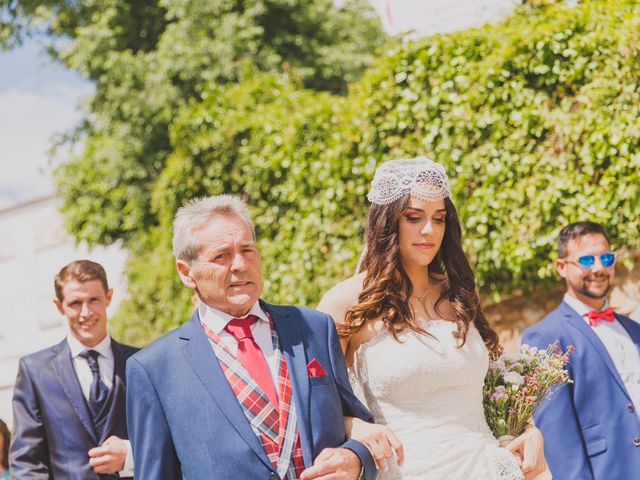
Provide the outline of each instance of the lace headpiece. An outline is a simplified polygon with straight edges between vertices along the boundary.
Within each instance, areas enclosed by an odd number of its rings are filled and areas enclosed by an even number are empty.
[[[445,198],[450,198],[451,194],[446,173],[442,165],[423,156],[410,159],[391,160],[384,163],[376,170],[370,191],[367,196],[371,203],[379,205],[389,204],[409,194],[428,201],[435,201]],[[367,245],[365,244],[357,265],[355,275],[361,271],[362,263],[367,252]]]
[[[372,185],[367,197],[371,203],[379,205],[389,204],[410,193],[419,198],[429,201],[436,201],[451,196],[446,173],[443,166],[423,156],[410,159],[391,160],[384,163],[376,170]]]

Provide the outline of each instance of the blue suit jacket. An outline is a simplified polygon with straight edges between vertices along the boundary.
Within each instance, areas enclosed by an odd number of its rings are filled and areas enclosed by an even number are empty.
[[[122,438],[128,439],[125,416],[125,364],[128,357],[139,349],[120,344],[112,340],[111,344],[114,357],[114,383],[111,391],[112,399],[106,427],[102,439],[97,436],[92,422],[87,403],[83,395],[74,369],[68,344],[66,339],[56,345],[24,357],[20,361],[13,399],[14,430],[10,450],[10,471],[15,480],[30,479],[96,480],[117,477],[96,474],[89,465],[88,450],[99,445],[112,434]]]
[[[525,330],[522,342],[542,349],[557,340],[564,351],[570,345],[575,345],[575,352],[569,357],[568,372],[575,383],[560,388],[538,410],[535,416],[536,422],[545,437],[545,454],[554,478],[576,480],[592,480],[631,479],[640,477],[640,446],[635,446],[640,440],[640,423],[628,393],[605,347],[590,326],[566,303],[562,302],[559,307],[537,324]],[[617,320],[622,324],[636,345],[640,349],[640,325],[625,316],[616,315]]]
[[[270,462],[259,439],[252,430],[221,368],[208,339],[202,330],[197,310],[190,320],[177,329],[160,338],[131,358],[127,364],[127,417],[136,468],[136,478],[160,480],[167,479],[277,479],[277,474]],[[374,462],[365,446],[352,440],[346,442],[343,415],[355,416],[372,422],[371,415],[352,393],[334,324],[330,317],[322,313],[300,307],[261,305],[271,314],[290,373],[305,466],[309,467],[323,448],[343,446],[352,449],[364,464],[366,478],[373,479],[376,475]],[[323,365],[327,375],[323,377],[308,378],[307,364],[315,357]]]

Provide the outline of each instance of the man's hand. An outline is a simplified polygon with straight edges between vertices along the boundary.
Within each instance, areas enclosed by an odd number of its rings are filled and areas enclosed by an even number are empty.
[[[111,435],[103,444],[90,450],[88,454],[90,458],[89,463],[96,473],[106,474],[110,474],[118,472],[123,469],[127,454],[127,446],[125,441],[116,436]]]
[[[544,455],[544,441],[540,430],[533,426],[528,428],[524,433],[516,438],[507,445],[506,449],[510,451],[515,455],[522,459],[521,467],[526,479],[533,479],[548,469]]]
[[[314,461],[313,466],[305,470],[300,476],[300,480],[358,480],[361,469],[361,464],[360,460],[356,454],[350,450],[345,448],[324,448]]]
[[[370,423],[364,421],[358,418],[350,417],[345,417],[345,427],[348,437],[358,441],[366,446],[373,457],[378,470],[387,471],[388,467],[387,462],[395,455],[397,464],[401,467],[404,461],[404,454],[403,445],[388,426]]]

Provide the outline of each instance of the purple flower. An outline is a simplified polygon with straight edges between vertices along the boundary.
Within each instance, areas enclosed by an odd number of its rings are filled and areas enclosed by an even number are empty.
[[[491,399],[495,401],[499,400],[504,398],[504,399],[508,398],[508,395],[504,386],[500,385],[494,389],[494,393],[491,395]]]
[[[516,362],[509,365],[509,371],[516,371],[520,372],[523,368],[523,366],[521,363],[517,362]]]

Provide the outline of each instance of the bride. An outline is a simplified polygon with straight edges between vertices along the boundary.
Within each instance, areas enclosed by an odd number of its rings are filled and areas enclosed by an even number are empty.
[[[444,167],[424,157],[386,162],[377,169],[368,198],[372,204],[368,215],[364,253],[356,275],[336,285],[322,299],[318,309],[331,314],[336,322],[344,353],[354,381],[354,387],[383,428],[353,421],[351,436],[368,444],[381,471],[379,479],[464,480],[517,480],[533,478],[545,470],[541,433],[533,427],[505,449],[500,447],[488,428],[483,414],[482,389],[490,354],[500,352],[498,338],[483,315],[472,269],[461,247],[461,227],[451,196]],[[521,454],[521,462],[514,455],[515,450]]]

